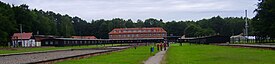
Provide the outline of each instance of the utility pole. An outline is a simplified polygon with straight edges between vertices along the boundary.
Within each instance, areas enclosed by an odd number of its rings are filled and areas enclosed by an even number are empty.
[[[21,43],[23,46],[23,41],[22,36],[23,38],[22,31],[22,24],[18,24],[20,25],[20,35]]]
[[[248,43],[248,26],[249,28],[248,24],[247,15],[247,10],[245,10],[245,33],[246,39],[246,43]]]

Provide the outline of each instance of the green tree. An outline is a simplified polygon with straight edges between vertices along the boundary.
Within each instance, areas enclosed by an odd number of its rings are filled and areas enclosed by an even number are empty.
[[[82,18],[76,17],[74,17],[72,18],[73,24],[75,35],[89,35],[88,26],[89,25],[86,21],[81,19]]]
[[[14,19],[14,13],[10,5],[7,4],[0,1],[0,27],[1,25],[0,30],[0,36],[1,34],[0,39],[0,45],[7,45],[7,41],[8,42],[10,41],[10,37],[13,33],[13,32],[17,31],[17,30],[16,26],[17,27],[16,23]]]
[[[162,20],[161,19],[159,20],[152,18],[148,18],[150,19],[146,19],[144,23],[144,27],[163,27],[164,24]]]
[[[128,19],[125,24],[126,28],[134,28],[135,26],[132,20],[130,19]]]
[[[23,25],[22,29],[23,27],[23,32],[33,32],[33,28],[35,28],[35,25],[34,27],[35,24],[33,24],[35,21],[33,12],[32,14],[28,8],[28,5],[24,4],[21,4],[23,5],[13,7],[13,8],[15,15],[15,19],[17,24],[22,24]]]
[[[252,23],[253,27],[255,31],[256,35],[263,36],[269,36],[274,38],[275,36],[275,30],[274,32],[275,28],[275,1],[273,0],[259,0],[260,2],[259,4],[258,2],[258,7],[255,11],[257,12],[256,16],[252,19],[254,20]]]
[[[100,35],[102,39],[107,39],[108,37],[108,33],[109,33],[108,29],[107,25],[108,26],[106,22],[102,22],[104,23],[100,24],[99,28],[98,32],[99,30],[98,34],[99,32],[99,37]]]
[[[138,19],[137,22],[136,24],[135,22],[135,27],[140,27],[138,28],[144,27],[144,24],[142,20]]]
[[[60,25],[61,31],[60,29],[61,36],[68,37],[69,37],[74,33],[73,26],[71,21],[72,21],[70,17],[67,15],[63,16],[61,18],[61,25],[60,23],[61,27]]]

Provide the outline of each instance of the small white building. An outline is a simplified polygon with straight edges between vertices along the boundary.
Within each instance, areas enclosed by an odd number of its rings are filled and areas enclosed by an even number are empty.
[[[238,35],[232,36],[230,38],[231,42],[244,42],[246,39],[251,40],[255,40],[256,38],[256,36],[245,36],[242,34]]]
[[[22,47],[32,47],[37,46],[37,45],[34,38],[32,37],[32,33],[14,33],[11,39],[12,39],[12,41],[11,45],[15,47],[19,47],[17,46]]]

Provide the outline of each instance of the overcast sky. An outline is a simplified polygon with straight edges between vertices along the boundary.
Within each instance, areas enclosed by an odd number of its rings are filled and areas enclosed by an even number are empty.
[[[243,17],[244,15],[244,10],[248,10],[248,17],[251,18],[255,16],[254,9],[258,7],[256,5],[258,1],[259,0],[0,0],[6,3],[15,4],[15,5],[26,4],[32,9],[41,9],[45,11],[51,11],[62,14],[67,14],[71,16],[77,16],[85,20],[90,21],[93,19],[95,20],[102,19],[110,19],[114,18],[133,19],[131,20],[135,21],[138,19],[145,20],[143,19],[152,18],[162,19],[165,21],[177,20],[175,21],[184,20],[199,20],[205,18],[210,18],[214,16],[218,16],[219,15],[223,17]]]

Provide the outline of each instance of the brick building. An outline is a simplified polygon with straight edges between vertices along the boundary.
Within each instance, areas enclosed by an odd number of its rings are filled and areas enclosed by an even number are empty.
[[[153,28],[116,28],[112,30],[109,34],[109,39],[137,39],[152,38],[162,38],[167,37],[167,33],[163,28],[155,27]]]
[[[98,39],[94,36],[73,36],[70,38],[79,39]]]

